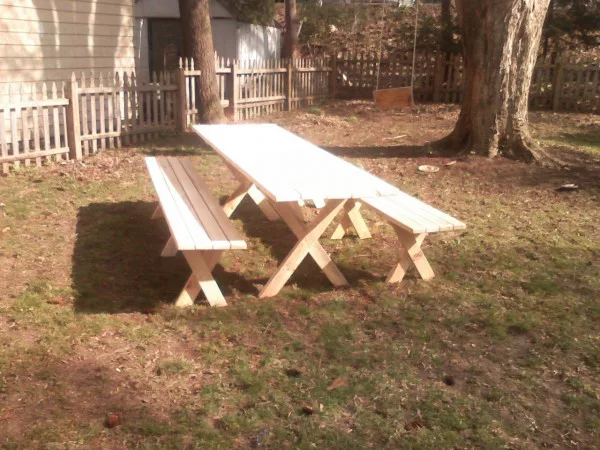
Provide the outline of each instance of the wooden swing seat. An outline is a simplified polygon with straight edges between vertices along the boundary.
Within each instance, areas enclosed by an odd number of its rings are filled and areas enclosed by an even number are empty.
[[[412,88],[410,87],[400,87],[385,89],[380,89],[373,91],[373,94],[375,105],[381,108],[387,109],[404,108],[412,107],[414,103],[412,96]]]

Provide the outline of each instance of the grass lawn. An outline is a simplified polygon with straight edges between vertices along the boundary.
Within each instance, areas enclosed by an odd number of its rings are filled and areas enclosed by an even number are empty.
[[[341,102],[267,118],[330,150],[467,223],[465,231],[430,236],[424,247],[438,277],[425,283],[411,272],[400,286],[383,282],[394,261],[394,240],[390,226],[370,212],[365,214],[374,239],[322,240],[352,286],[335,290],[312,262],[307,259],[278,297],[258,300],[255,295],[295,241],[281,222],[267,222],[255,206],[246,201],[232,219],[248,238],[249,251],[229,251],[215,273],[230,305],[212,310],[202,301],[190,309],[175,309],[171,303],[189,274],[183,259],[159,257],[168,233],[163,222],[149,220],[156,200],[142,157],[159,151],[191,157],[219,198],[231,192],[236,183],[218,157],[189,136],[142,144],[139,148],[106,152],[77,164],[55,164],[39,169],[25,169],[0,179],[0,448],[291,448],[511,448],[598,448],[600,441],[600,145],[598,116],[532,113],[533,136],[569,165],[562,169],[536,167],[501,159],[491,162],[475,156],[444,168],[449,159],[433,153],[427,143],[449,131],[457,115],[456,107],[426,106],[419,112],[378,112],[365,102]],[[415,172],[419,164],[441,165],[439,173],[423,175]],[[581,189],[562,193],[555,189],[565,183],[576,183]],[[107,414],[117,414],[120,424],[112,429],[106,426]]]

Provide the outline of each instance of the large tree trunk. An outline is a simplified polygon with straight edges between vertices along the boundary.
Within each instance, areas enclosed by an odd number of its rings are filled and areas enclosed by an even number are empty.
[[[529,162],[540,160],[544,155],[543,151],[535,145],[529,134],[528,119],[528,96],[544,20],[550,0],[456,0],[457,16],[463,40],[464,74],[464,94],[460,116],[453,132],[439,143],[458,153],[474,152],[480,155],[494,157],[501,153],[507,156]]]
[[[194,59],[195,68],[202,73],[199,77],[198,100],[199,118],[202,123],[221,123],[226,121],[223,109],[221,105],[215,66],[215,59],[209,8],[209,0],[179,0],[180,15],[181,19],[184,55]]]
[[[285,0],[285,31],[282,55],[283,58],[294,58],[298,56],[298,38],[299,22],[297,16],[296,0]]]

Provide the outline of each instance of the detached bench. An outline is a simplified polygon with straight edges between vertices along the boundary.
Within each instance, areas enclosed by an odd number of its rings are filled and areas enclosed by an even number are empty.
[[[234,227],[204,181],[192,166],[188,159],[169,157],[146,157],[145,161],[159,199],[159,204],[152,217],[165,217],[171,234],[161,256],[174,256],[178,251],[182,252],[191,269],[192,273],[176,301],[176,306],[186,306],[192,304],[202,290],[211,306],[225,306],[226,302],[218,286],[211,274],[224,250],[246,249],[247,245],[242,235]]]
[[[391,283],[401,282],[410,266],[414,265],[420,275],[425,281],[434,278],[434,273],[421,248],[424,238],[430,233],[465,229],[466,225],[462,222],[447,214],[407,194],[401,192],[397,195],[363,198],[355,202],[346,210],[346,214],[334,232],[332,239],[341,239],[350,225],[354,226],[360,238],[371,237],[358,210],[362,202],[374,211],[384,216],[394,229],[400,244],[398,251],[398,261],[387,277],[386,282]]]

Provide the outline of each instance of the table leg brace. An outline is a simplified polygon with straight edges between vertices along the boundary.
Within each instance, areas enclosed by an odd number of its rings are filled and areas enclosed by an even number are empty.
[[[295,213],[293,206],[284,203],[276,204],[275,207],[282,218],[299,240],[280,266],[260,292],[259,297],[276,296],[308,253],[309,253],[334,286],[348,285],[347,281],[321,245],[318,240],[343,206],[346,200],[330,200],[327,204],[311,222],[307,224],[302,223]]]

